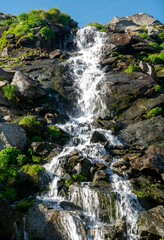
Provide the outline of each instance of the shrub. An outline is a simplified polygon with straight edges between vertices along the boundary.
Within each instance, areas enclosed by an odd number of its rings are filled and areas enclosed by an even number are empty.
[[[89,24],[86,26],[91,26],[96,27],[99,31],[104,32],[106,32],[106,30],[102,24],[95,22],[93,23],[87,23]]]
[[[32,157],[32,161],[35,163],[40,163],[41,158],[38,156],[38,157],[33,155]]]
[[[31,142],[42,142],[43,138],[42,140],[42,137],[38,136],[35,136],[31,138]]]
[[[44,172],[44,167],[38,164],[31,165],[27,164],[28,165],[25,165],[21,167],[21,171],[29,175],[33,182],[37,182],[39,180],[38,175],[39,172]]]
[[[39,31],[42,36],[43,37],[47,40],[52,39],[54,35],[53,31],[47,26],[44,27],[40,29],[42,30]]]
[[[16,86],[14,85],[8,84],[2,88],[3,92],[5,97],[9,99],[11,101],[15,100],[16,95],[15,97],[16,91]]]
[[[161,46],[159,47],[164,48],[164,42],[159,45]]]
[[[50,126],[49,129],[49,133],[52,138],[58,138],[59,137],[61,133],[60,134],[60,129],[59,129],[54,126]]]
[[[137,66],[133,66],[135,65],[130,64],[128,68],[124,70],[124,72],[129,73],[131,73],[135,71],[140,71],[140,68]]]
[[[162,91],[162,87],[160,85],[156,85],[154,88],[156,92],[161,92]]]
[[[163,31],[158,34],[158,38],[162,41],[164,41],[164,31]]]
[[[27,13],[23,13],[18,16],[18,17],[20,21],[24,21],[28,20],[29,17]]]
[[[161,53],[157,55],[153,54],[150,54],[148,57],[150,61],[154,64],[159,64],[163,62],[164,62],[164,52],[161,52]]]
[[[141,32],[143,33],[139,33],[138,36],[142,37],[140,38],[149,39],[147,40],[151,39],[149,35],[145,32]]]
[[[20,120],[19,125],[23,125],[29,128],[29,129],[33,127],[34,126],[38,127],[36,126],[40,125],[40,122],[35,119],[34,117],[29,115],[30,116],[27,116]]]
[[[16,198],[16,193],[14,188],[5,188],[7,189],[3,192],[6,198],[9,202],[13,202]]]
[[[0,26],[5,26],[10,25],[19,21],[16,20],[11,18],[3,21],[0,21]]]
[[[1,159],[7,159],[8,163],[16,164],[14,163],[18,162],[16,160],[19,154],[20,154],[20,150],[16,149],[18,148],[12,147],[6,147],[5,149],[1,150],[0,154],[0,161],[2,161]]]
[[[36,200],[34,199],[25,199],[27,200],[20,201],[16,206],[16,210],[23,213],[28,211],[28,209],[32,206],[33,202],[34,204]]]
[[[17,158],[17,162],[18,166],[22,166],[22,165],[26,164],[27,160],[27,157],[25,155],[21,154],[19,154]]]
[[[150,44],[154,49],[155,51],[159,51],[161,49],[161,45],[158,44],[154,42],[149,42],[149,46]]]
[[[152,109],[147,113],[146,117],[149,118],[159,115],[161,115],[163,113],[163,109],[161,107],[157,107]]]
[[[71,17],[67,14],[65,13],[61,13],[59,16],[59,20],[58,18],[59,23],[63,24],[64,25],[69,26],[70,22],[72,21]]]

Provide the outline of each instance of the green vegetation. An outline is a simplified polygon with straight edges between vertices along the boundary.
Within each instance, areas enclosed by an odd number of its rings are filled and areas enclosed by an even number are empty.
[[[45,39],[45,40],[49,40],[53,38],[54,34],[52,30],[47,26],[44,27],[39,31],[41,34]]]
[[[163,113],[163,109],[161,107],[157,107],[152,109],[147,113],[146,117],[149,118],[160,115]]]
[[[154,42],[149,42],[149,46],[150,45],[154,48],[155,52],[157,52],[162,48],[161,45]]]
[[[157,55],[158,54],[150,54],[148,57],[150,61],[154,64],[159,64],[164,62],[164,52],[161,52],[161,53]]]
[[[30,207],[31,207],[34,202],[35,204],[36,200],[34,199],[27,199],[22,201],[21,201],[16,205],[16,209],[17,211],[22,213],[27,212]]]
[[[5,21],[0,21],[0,26],[6,26],[10,25],[14,23],[15,23],[19,22],[15,19],[9,18],[11,19],[3,20]]]
[[[83,182],[87,180],[87,179],[83,174],[77,175],[79,174],[73,174],[71,178],[72,179],[65,179],[64,182],[65,186],[68,188],[72,183],[77,182]]]
[[[31,142],[42,142],[43,141],[42,137],[38,136],[35,136],[31,138]]]
[[[91,26],[95,27],[101,32],[106,32],[106,30],[102,24],[95,22],[93,23],[88,23],[87,26]]]
[[[39,156],[34,156],[33,154],[32,159],[32,161],[35,163],[40,163],[41,159]]]
[[[158,36],[159,40],[163,42],[164,40],[164,31],[163,31],[159,33]]]
[[[5,97],[9,99],[10,101],[14,101],[16,96],[15,97],[16,91],[16,86],[14,85],[8,84],[2,88],[3,92]]]
[[[38,173],[40,172],[44,172],[44,167],[38,164],[34,164],[32,165],[26,164],[28,165],[25,165],[21,167],[21,171],[27,174],[28,176],[29,174],[29,176],[33,182],[37,182],[39,180]]]
[[[4,194],[6,198],[9,202],[10,203],[14,201],[15,201],[16,197],[16,193],[15,189],[10,187],[11,188],[6,188],[4,192],[3,190],[3,194]]]
[[[129,73],[131,73],[135,71],[139,72],[140,70],[141,69],[137,66],[133,66],[135,65],[130,64],[128,68],[124,70],[124,72]]]
[[[39,134],[40,136],[41,131],[40,129],[41,125],[39,121],[36,120],[33,116],[29,115],[20,120],[19,125],[23,127],[25,130],[28,136],[31,137],[36,136],[37,133],[37,135]]]
[[[154,88],[156,92],[161,92],[162,91],[162,87],[160,85],[156,85]]]
[[[17,158],[17,162],[18,166],[22,166],[22,165],[26,164],[27,160],[27,157],[25,155],[21,154],[19,154]]]
[[[140,36],[140,37],[148,40],[151,39],[149,35],[145,32],[141,32],[143,33],[139,33],[138,36]]]
[[[60,137],[61,133],[60,134],[60,129],[58,129],[58,128],[54,126],[50,126],[49,129],[49,133],[51,137],[52,138],[56,138]]]
[[[144,197],[145,198],[149,197],[149,194],[146,194],[146,193],[135,190],[132,190],[133,193],[139,197]]]

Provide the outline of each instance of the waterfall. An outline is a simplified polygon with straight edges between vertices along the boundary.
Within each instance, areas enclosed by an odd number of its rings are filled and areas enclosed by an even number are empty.
[[[116,216],[112,213],[112,209],[109,209],[110,220],[109,223],[113,223],[115,217],[118,219],[124,219],[126,223],[126,239],[132,240],[137,239],[137,217],[141,209],[136,196],[131,191],[129,181],[124,178],[119,176],[110,170],[109,164],[102,159],[108,154],[105,149],[104,146],[99,143],[90,143],[91,136],[95,130],[103,133],[111,146],[121,145],[118,139],[112,135],[111,131],[100,129],[95,129],[91,126],[91,122],[99,116],[105,115],[106,108],[103,100],[104,98],[101,88],[105,77],[99,65],[99,58],[102,53],[102,47],[107,40],[106,33],[102,33],[93,27],[87,27],[78,30],[75,41],[78,49],[76,56],[71,57],[66,63],[69,64],[70,72],[74,81],[74,88],[76,89],[77,97],[77,101],[76,112],[74,116],[70,116],[70,121],[63,125],[57,125],[73,137],[60,154],[49,163],[45,165],[46,171],[53,179],[50,185],[50,191],[45,195],[37,198],[50,203],[56,208],[61,209],[60,204],[65,198],[58,195],[57,183],[61,176],[61,171],[60,166],[65,156],[74,151],[76,151],[84,157],[87,157],[92,163],[96,162],[100,162],[105,164],[107,168],[106,172],[108,173],[111,184],[111,189],[116,197],[115,205],[116,211]],[[83,222],[86,222],[87,227],[86,232],[87,232],[86,237],[82,237],[82,232],[79,231],[79,227],[77,223],[77,218],[67,212],[63,216],[62,225],[67,233],[67,239],[74,240],[92,240],[90,239],[99,240],[111,239],[105,237],[105,229],[111,226],[101,221],[99,210],[101,204],[97,192],[93,189],[89,187],[88,183],[84,183],[77,189],[73,184],[73,191],[69,195],[67,201],[71,201],[82,208],[84,216]],[[106,199],[108,199],[110,208],[112,208],[112,200],[106,194]]]

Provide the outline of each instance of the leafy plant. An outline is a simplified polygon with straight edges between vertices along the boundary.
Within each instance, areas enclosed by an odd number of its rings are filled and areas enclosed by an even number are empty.
[[[39,180],[38,175],[39,172],[44,172],[44,167],[38,164],[34,164],[32,165],[26,164],[28,165],[25,165],[21,167],[21,171],[29,175],[33,182],[37,182]]]
[[[20,150],[16,149],[18,148],[12,147],[6,147],[5,149],[1,150],[0,155],[0,162],[2,162],[2,158],[4,162],[6,158],[6,162],[7,160],[9,164],[10,163],[15,164],[16,162],[16,160],[19,154],[20,154]]]
[[[60,134],[60,129],[58,129],[58,128],[54,126],[50,126],[49,129],[49,133],[52,138],[58,138],[59,137],[61,133]]]
[[[42,36],[43,37],[47,40],[49,40],[53,38],[54,34],[52,30],[47,26],[44,27],[40,29],[42,30],[39,31]]]
[[[13,202],[16,198],[16,192],[14,188],[6,188],[4,192],[3,192],[6,198],[9,202]]]
[[[158,34],[158,38],[162,41],[164,41],[164,31],[163,31]]]
[[[76,182],[83,182],[87,180],[87,179],[84,175],[80,174],[82,175],[74,174],[72,176],[73,181]]]
[[[148,57],[150,61],[154,64],[159,64],[163,62],[164,62],[164,52],[161,52],[161,53],[157,55],[155,54],[150,54]]]
[[[19,125],[23,125],[29,128],[29,129],[34,126],[36,127],[41,124],[40,123],[40,122],[35,119],[34,117],[29,115],[30,116],[27,116],[20,120]]]
[[[33,155],[32,157],[32,161],[35,163],[40,163],[41,158],[38,156],[38,157]]]
[[[14,85],[8,84],[2,88],[3,92],[5,97],[9,99],[11,101],[15,100],[16,95],[15,97],[16,91],[16,86]]]
[[[139,33],[138,36],[140,36],[140,37],[148,40],[151,39],[149,35],[145,32],[141,32],[143,33]]]
[[[31,142],[42,142],[43,138],[42,140],[42,137],[38,136],[35,136],[31,138]]]
[[[27,160],[27,157],[25,155],[21,154],[19,154],[17,158],[17,162],[18,166],[22,166],[22,165],[26,164]]]
[[[140,68],[137,66],[133,66],[135,65],[130,64],[128,68],[124,70],[124,72],[129,73],[131,73],[135,71],[140,71]]]
[[[161,45],[158,44],[154,42],[149,42],[149,46],[150,44],[154,49],[157,53],[162,47],[161,46]]]
[[[65,13],[61,13],[59,16],[59,23],[63,24],[64,25],[69,26],[70,22],[72,21],[71,17],[67,14]]]
[[[102,24],[95,22],[93,23],[88,23],[87,26],[91,26],[96,27],[99,31],[104,32],[106,32],[106,30]]]
[[[147,113],[146,117],[149,118],[159,115],[163,113],[163,109],[161,107],[157,107],[152,109]]]
[[[160,85],[156,85],[154,88],[156,92],[161,92],[162,91],[162,87]]]

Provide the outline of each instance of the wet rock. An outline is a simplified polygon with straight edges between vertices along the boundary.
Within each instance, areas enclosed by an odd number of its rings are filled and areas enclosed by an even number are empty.
[[[33,44],[33,40],[29,37],[22,37],[24,38],[20,38],[17,43],[19,45],[23,47],[28,47],[32,45]]]
[[[127,143],[144,146],[148,147],[149,145],[162,140],[164,135],[164,123],[163,118],[162,116],[158,116],[153,118],[152,118],[136,123],[129,125],[124,129],[120,131],[120,132],[119,136]]]
[[[5,71],[4,69],[0,68],[0,75],[4,80],[11,81],[13,77],[13,75]]]
[[[158,239],[164,237],[164,207],[161,205],[146,211],[144,211],[139,214],[138,221],[138,226],[140,233],[141,231],[141,235],[142,239],[144,236],[145,238],[149,236],[152,239]]]
[[[95,161],[94,164],[100,169],[106,169],[107,168],[105,164],[100,162]]]
[[[106,181],[108,182],[109,181],[109,177],[107,173],[103,170],[97,170],[99,171],[95,171],[97,172],[95,173],[93,178],[93,182]]]
[[[58,49],[54,51],[49,54],[49,58],[51,59],[56,58],[60,58],[60,57],[62,54],[62,52]]]
[[[25,147],[27,140],[26,134],[23,128],[21,128],[18,124],[4,123],[0,123],[0,150],[1,150],[6,147],[12,146],[15,147],[19,149],[23,149]]]
[[[8,202],[5,198],[0,198],[0,216],[1,214],[0,223],[0,238],[4,240],[10,240],[12,236],[13,232],[14,215],[13,214],[12,210]]]
[[[133,44],[132,47],[136,52],[142,52],[140,51],[149,52],[154,52],[154,48],[150,45],[147,43],[136,43],[138,44]]]
[[[75,223],[78,227],[78,230],[81,234],[84,239],[86,238],[86,233],[85,226],[81,220],[79,216],[71,211],[64,211],[58,210],[42,204],[37,204],[39,205],[35,205],[29,209],[28,216],[26,220],[26,231],[28,234],[30,239],[32,240],[36,239],[41,240],[41,239],[50,240],[54,239],[57,240],[65,240],[70,238],[71,234],[68,230],[71,226],[71,220],[75,222]]]
[[[97,131],[95,131],[92,136],[90,142],[91,140],[91,143],[103,142],[107,142],[107,140],[105,136],[101,133]]]
[[[19,71],[17,71],[14,76],[13,80],[11,84],[14,85],[16,85],[18,92],[20,95],[26,98],[32,99],[36,99],[44,96],[45,95],[45,91],[39,86],[38,85],[35,81],[21,72]]]

